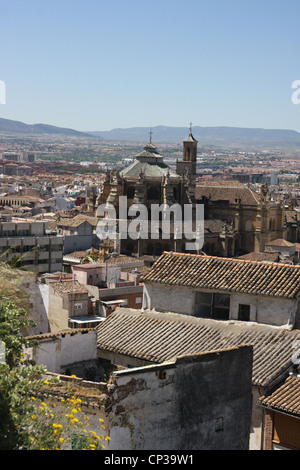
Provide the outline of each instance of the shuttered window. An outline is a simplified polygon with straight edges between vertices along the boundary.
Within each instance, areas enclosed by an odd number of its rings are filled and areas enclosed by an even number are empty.
[[[274,421],[273,442],[282,446],[292,449],[296,450],[300,450],[300,419],[295,418],[281,413],[274,413]]]

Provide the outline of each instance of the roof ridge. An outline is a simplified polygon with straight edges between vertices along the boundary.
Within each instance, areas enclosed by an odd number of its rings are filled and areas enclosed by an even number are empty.
[[[235,262],[246,263],[258,264],[267,265],[271,265],[278,266],[286,268],[291,268],[300,269],[300,265],[291,265],[276,263],[277,262],[265,261],[249,260],[241,259],[237,258],[223,257],[208,255],[203,255],[190,253],[170,252],[165,251],[164,250],[163,255],[167,254],[168,255],[176,255],[188,257],[205,258],[215,259]]]

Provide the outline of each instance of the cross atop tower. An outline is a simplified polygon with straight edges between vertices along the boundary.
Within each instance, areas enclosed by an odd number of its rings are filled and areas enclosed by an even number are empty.
[[[152,143],[152,137],[153,133],[151,128],[149,133],[150,135],[150,143]]]
[[[190,122],[190,135],[192,132],[192,122]]]

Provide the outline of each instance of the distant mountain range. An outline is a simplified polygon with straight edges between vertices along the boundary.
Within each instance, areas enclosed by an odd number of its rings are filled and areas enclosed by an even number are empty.
[[[40,135],[44,134],[55,135],[60,135],[84,137],[91,137],[91,134],[78,131],[71,129],[58,127],[50,125],[44,124],[26,124],[22,122],[0,118],[0,133],[14,134],[23,135]]]
[[[194,126],[192,131],[194,136],[199,142],[199,146],[206,146],[240,148],[291,150],[300,151],[300,133],[292,130],[228,127],[224,126],[216,127],[206,127]],[[108,141],[121,141],[145,143],[149,142],[149,136],[150,128],[142,127],[122,128],[118,128],[107,131],[95,131],[83,132],[67,128],[58,127],[45,124],[26,124],[22,122],[0,118],[0,133],[23,135],[49,135],[83,137],[96,137]],[[176,143],[180,144],[189,135],[189,129],[184,127],[156,126],[152,128],[153,135],[152,138],[153,143]]]
[[[194,126],[192,130],[193,135],[198,141],[200,146],[206,146],[210,145],[217,146],[241,147],[266,148],[287,148],[300,150],[300,135],[297,131],[291,130],[253,128],[224,127],[206,127]],[[92,132],[91,134],[106,140],[131,141],[148,142],[150,129],[143,127],[132,127],[134,128],[121,129],[119,128],[108,131],[104,131]],[[157,126],[152,128],[153,135],[152,138],[153,143],[165,142],[176,143],[180,143],[189,135],[189,129],[186,127],[177,127]]]

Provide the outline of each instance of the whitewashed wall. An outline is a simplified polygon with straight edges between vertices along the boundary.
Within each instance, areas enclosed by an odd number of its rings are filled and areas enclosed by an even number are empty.
[[[49,372],[57,373],[59,374],[63,370],[63,366],[80,362],[93,360],[97,358],[97,334],[95,330],[92,330],[85,333],[77,332],[75,334],[55,335],[48,336],[40,339],[38,348],[27,348],[25,351],[25,359],[32,359],[39,365],[44,365]]]

